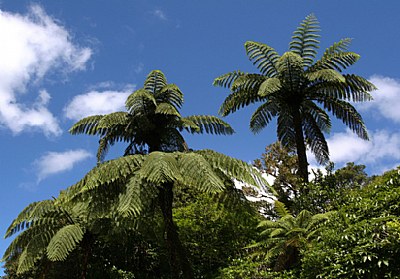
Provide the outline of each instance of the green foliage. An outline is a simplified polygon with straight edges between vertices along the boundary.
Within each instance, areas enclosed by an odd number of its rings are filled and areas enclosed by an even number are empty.
[[[334,213],[330,212],[323,214],[318,214],[314,215],[307,210],[303,210],[296,216],[291,215],[282,202],[275,201],[275,209],[280,218],[276,221],[270,220],[264,220],[260,222],[258,226],[262,229],[261,235],[262,239],[255,244],[251,245],[252,248],[258,248],[256,254],[272,265],[275,271],[289,270],[295,267],[299,264],[300,256],[300,251],[305,248],[312,239],[318,236],[322,225],[331,218]]]
[[[227,266],[230,258],[234,258],[239,256],[245,252],[241,249],[255,239],[256,235],[255,227],[258,222],[258,217],[246,202],[235,203],[223,202],[217,197],[212,197],[206,194],[202,194],[197,196],[195,200],[185,206],[174,209],[174,218],[176,221],[182,241],[187,248],[189,252],[196,278],[214,278],[216,272],[219,268]]]
[[[338,216],[321,235],[319,241],[314,241],[310,248],[303,251],[302,278],[395,278],[400,272],[400,266],[397,259],[400,255],[400,233],[399,229],[400,215],[400,176],[395,170],[382,176],[360,190],[347,191],[348,196],[346,204],[342,204]]]
[[[277,130],[278,140],[286,147],[290,149],[296,148],[299,160],[299,173],[304,181],[308,181],[306,145],[310,148],[319,163],[326,164],[329,160],[329,150],[324,134],[330,131],[331,122],[326,110],[339,119],[362,139],[368,139],[367,130],[360,115],[348,101],[358,102],[372,100],[370,92],[376,89],[374,85],[362,77],[351,74],[341,74],[342,70],[355,63],[359,57],[356,53],[346,52],[351,40],[345,38],[327,48],[320,60],[315,61],[317,50],[319,46],[318,36],[319,26],[315,15],[308,15],[293,34],[289,51],[280,56],[273,48],[265,44],[249,41],[245,43],[246,53],[255,66],[260,70],[260,74],[252,74],[236,71],[221,76],[215,79],[214,85],[229,88],[230,93],[221,106],[219,111],[222,116],[226,116],[242,107],[258,102],[262,103],[253,114],[250,121],[250,128],[255,134],[267,127],[273,118],[277,118]]]

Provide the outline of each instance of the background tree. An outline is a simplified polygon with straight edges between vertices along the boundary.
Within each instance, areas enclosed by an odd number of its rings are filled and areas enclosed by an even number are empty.
[[[351,39],[343,39],[326,49],[321,58],[315,61],[319,45],[318,36],[319,26],[315,15],[308,15],[294,33],[289,46],[289,51],[280,56],[273,48],[265,44],[249,41],[245,43],[246,53],[255,66],[260,70],[261,74],[251,74],[238,71],[230,72],[215,79],[214,85],[229,88],[231,92],[220,107],[220,115],[225,116],[234,112],[240,108],[253,103],[262,102],[253,114],[250,121],[250,128],[255,134],[269,124],[273,117],[277,117],[277,131],[278,139],[285,146],[291,148],[295,147],[298,156],[299,174],[304,181],[308,182],[308,165],[306,153],[306,147],[310,148],[319,163],[323,164],[329,161],[329,150],[324,134],[329,132],[331,127],[330,118],[326,111],[331,113],[345,124],[362,139],[368,139],[367,132],[361,116],[348,101],[359,102],[371,100],[370,91],[375,90],[375,86],[360,76],[341,73],[359,59],[359,54],[347,51]]]

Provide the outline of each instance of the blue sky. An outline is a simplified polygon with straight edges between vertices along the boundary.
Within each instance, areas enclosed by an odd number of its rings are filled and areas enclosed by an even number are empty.
[[[244,42],[250,40],[267,43],[281,53],[287,50],[292,33],[306,15],[313,13],[319,18],[321,29],[321,52],[334,42],[346,37],[354,38],[350,50],[361,54],[361,59],[349,71],[370,79],[380,89],[373,93],[375,100],[367,104],[356,105],[364,118],[371,137],[369,142],[361,141],[348,131],[342,123],[336,122],[328,138],[332,160],[339,166],[351,161],[366,165],[369,174],[376,174],[400,164],[400,74],[399,69],[400,19],[398,15],[400,7],[399,1],[308,1],[137,1],[4,1],[0,2],[0,148],[1,152],[0,171],[2,193],[0,197],[0,232],[4,232],[14,217],[29,203],[59,195],[59,191],[75,183],[96,164],[95,154],[98,139],[87,136],[70,136],[67,131],[76,120],[91,114],[107,113],[123,109],[123,101],[132,90],[140,88],[148,71],[160,68],[166,75],[169,82],[177,84],[186,95],[182,115],[201,114],[217,114],[219,106],[228,93],[225,89],[212,87],[214,77],[235,70],[258,72],[245,55]],[[226,118],[236,131],[236,135],[224,137],[195,135],[186,138],[193,149],[210,148],[249,162],[260,156],[266,146],[276,140],[274,124],[256,136],[248,130],[249,117],[255,106],[242,110]],[[4,251],[10,241],[4,239],[0,244],[0,254]],[[120,150],[116,148],[109,158],[118,155]]]

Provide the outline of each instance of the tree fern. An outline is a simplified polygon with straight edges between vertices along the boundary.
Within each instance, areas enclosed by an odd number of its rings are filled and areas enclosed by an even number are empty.
[[[249,59],[259,70],[261,74],[252,74],[235,71],[221,76],[215,79],[214,85],[230,88],[230,93],[220,107],[219,114],[225,116],[253,103],[261,103],[252,116],[250,122],[250,129],[256,134],[271,123],[272,118],[277,118],[277,132],[278,140],[287,148],[296,149],[298,157],[298,174],[304,181],[308,182],[308,166],[306,150],[310,149],[320,163],[325,163],[329,161],[329,151],[324,134],[330,131],[331,122],[326,113],[322,112],[322,108],[330,112],[363,139],[368,139],[367,131],[360,115],[348,101],[359,102],[368,101],[372,99],[370,92],[376,89],[374,85],[362,77],[342,72],[358,61],[360,55],[348,51],[351,39],[345,38],[327,48],[320,59],[316,60],[319,43],[319,24],[315,16],[311,14],[306,17],[294,32],[289,47],[289,51],[280,56],[273,48],[268,45],[251,41],[245,43],[246,53]]]

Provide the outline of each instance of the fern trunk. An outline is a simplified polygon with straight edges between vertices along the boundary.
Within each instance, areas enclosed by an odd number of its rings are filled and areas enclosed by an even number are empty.
[[[165,235],[164,235],[169,257],[169,261],[173,278],[180,278],[181,276],[185,279],[190,279],[194,278],[193,271],[190,263],[185,249],[180,241],[176,226],[173,221],[172,211],[173,193],[172,186],[174,185],[171,183],[167,183],[160,189],[159,196],[159,201],[164,221],[165,231]]]
[[[295,131],[295,135],[296,147],[298,159],[298,165],[299,169],[298,171],[300,176],[303,180],[304,182],[308,183],[308,166],[305,141],[302,126],[302,122],[299,110],[300,109],[297,108],[293,109],[293,123]]]
[[[88,266],[89,260],[92,250],[92,237],[90,233],[86,233],[85,235],[82,243],[83,253],[82,267],[81,274],[81,279],[86,279]]]

